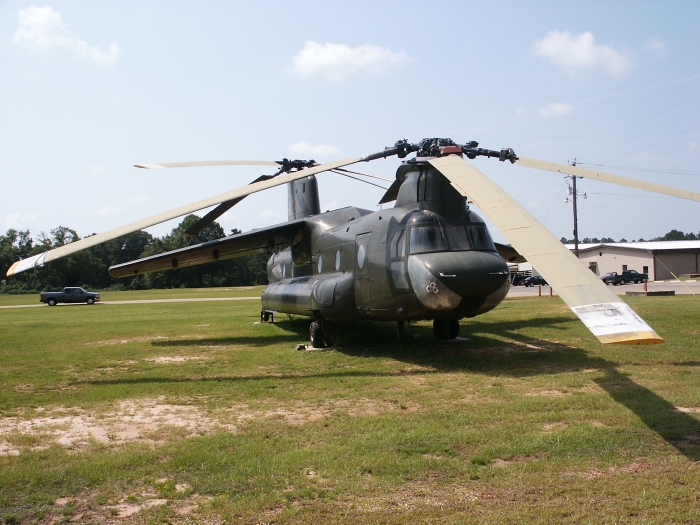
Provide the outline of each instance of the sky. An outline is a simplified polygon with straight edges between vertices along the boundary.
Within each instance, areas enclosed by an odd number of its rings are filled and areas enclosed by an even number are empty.
[[[449,137],[460,143],[475,140],[488,149],[511,147],[520,155],[565,163],[572,160],[605,171],[700,192],[700,2],[480,2],[458,1],[313,2],[53,1],[47,4],[0,0],[0,230],[28,229],[35,238],[58,226],[72,227],[83,237],[241,186],[272,169],[265,167],[223,167],[141,170],[133,164],[202,160],[312,158],[320,162],[377,152],[403,138],[415,143],[425,137]],[[700,233],[700,204],[593,181],[579,181],[579,236],[634,239],[660,236],[672,229]],[[563,176],[478,158],[473,162],[557,236],[572,238],[572,210]],[[218,220],[226,230],[247,230],[287,220],[286,188],[281,187],[248,197]],[[384,190],[326,172],[318,176],[322,210],[351,206],[375,210]],[[354,166],[358,170],[392,179],[399,162],[395,157]],[[171,231],[178,219],[149,229],[156,236]],[[492,227],[495,240],[505,239]]]

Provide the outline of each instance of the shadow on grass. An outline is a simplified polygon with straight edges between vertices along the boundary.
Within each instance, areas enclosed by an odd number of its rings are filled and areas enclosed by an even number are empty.
[[[600,386],[617,402],[631,410],[643,423],[690,460],[696,461],[700,460],[700,422],[688,414],[678,411],[674,405],[659,396],[647,388],[636,383],[627,375],[611,367],[606,370],[605,377],[593,380]]]
[[[542,327],[567,329],[568,324],[577,321],[567,317],[549,317],[540,319],[484,323],[471,321],[462,329],[469,332],[469,340],[442,341],[434,340],[431,327],[425,326],[410,326],[406,342],[396,340],[396,329],[394,323],[338,323],[339,344],[334,350],[343,354],[363,358],[390,358],[399,362],[420,366],[419,370],[380,371],[362,370],[339,370],[308,374],[236,376],[209,376],[197,378],[145,377],[88,381],[94,385],[185,382],[196,381],[295,381],[301,379],[416,376],[449,372],[468,372],[502,376],[522,377],[585,370],[600,370],[604,375],[594,381],[616,401],[629,409],[650,429],[692,461],[700,461],[700,423],[692,416],[677,410],[672,404],[616,369],[617,363],[589,355],[584,349],[536,339],[519,332],[525,328]],[[308,320],[294,320],[275,323],[279,330],[276,335],[242,336],[202,339],[153,341],[152,346],[240,345],[263,348],[272,344],[295,344],[306,339],[308,335]],[[689,366],[696,363],[677,363]],[[497,338],[482,334],[494,334]]]

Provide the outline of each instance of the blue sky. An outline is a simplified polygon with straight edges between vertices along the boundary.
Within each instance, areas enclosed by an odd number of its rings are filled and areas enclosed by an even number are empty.
[[[0,4],[0,229],[30,229],[34,237],[59,225],[75,228],[82,237],[249,183],[268,168],[135,169],[132,164],[197,160],[311,158],[323,161],[375,152],[403,137],[415,142],[428,135],[450,137],[460,143],[475,139],[488,148],[512,147],[520,155],[562,162],[576,158],[611,172],[700,192],[700,39],[697,28],[700,6],[697,2],[275,2],[159,2],[55,1],[48,4],[6,1]],[[675,229],[700,232],[699,204],[583,180],[579,229],[581,237],[650,238]],[[571,204],[564,203],[567,185],[562,177],[480,158],[474,162],[558,236],[572,236]],[[225,228],[251,229],[286,219],[285,187],[248,197],[219,220]],[[352,205],[375,210],[383,191],[330,173],[318,176],[323,209]],[[356,167],[360,170],[392,178],[398,162],[394,158]],[[148,230],[160,235],[174,227],[173,221]]]

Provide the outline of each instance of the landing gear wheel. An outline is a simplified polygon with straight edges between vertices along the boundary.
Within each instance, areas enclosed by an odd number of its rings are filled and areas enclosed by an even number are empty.
[[[57,303],[58,302],[54,299],[52,298],[48,300],[47,303],[50,306],[55,306]]]
[[[433,324],[433,331],[436,338],[440,340],[444,340],[448,339],[449,331],[448,320],[444,318],[437,318],[439,319],[434,319]]]
[[[328,322],[325,323],[324,338],[325,346],[330,347],[335,346],[336,336],[335,324]]]
[[[89,305],[93,305],[95,301],[94,298],[88,298],[86,301],[87,304]]]
[[[433,321],[433,328],[434,334],[437,339],[444,340],[455,339],[459,334],[459,321],[455,319],[440,318]]]
[[[264,310],[262,311],[261,312],[261,322],[269,322],[271,316],[270,312]]]
[[[312,348],[324,348],[323,333],[321,323],[317,321],[313,321],[310,325],[310,340]]]
[[[449,339],[454,339],[458,337],[459,335],[460,328],[459,321],[456,319],[451,319],[448,321],[449,327]]]

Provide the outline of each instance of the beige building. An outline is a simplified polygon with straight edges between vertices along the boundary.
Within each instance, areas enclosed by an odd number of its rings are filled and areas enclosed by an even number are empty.
[[[649,274],[649,280],[660,280],[673,279],[673,273],[677,276],[686,275],[700,275],[700,240],[692,241],[664,241],[612,243],[579,244],[579,259],[596,274],[600,276],[609,272],[621,272],[627,269]],[[519,270],[526,270],[532,269],[534,274],[538,274],[536,270],[526,263],[520,265]],[[573,252],[574,244],[565,245]]]
[[[621,272],[627,269],[649,274],[649,280],[659,280],[672,279],[674,274],[678,276],[700,274],[700,241],[653,241],[649,242],[579,244],[579,259],[597,275],[602,275],[608,272]],[[573,251],[575,245],[567,243],[567,247]]]

